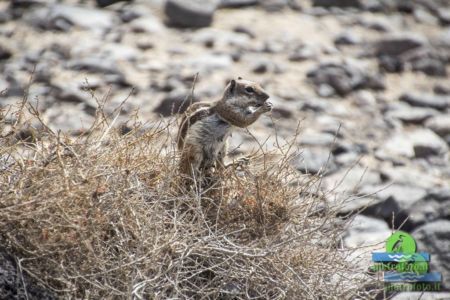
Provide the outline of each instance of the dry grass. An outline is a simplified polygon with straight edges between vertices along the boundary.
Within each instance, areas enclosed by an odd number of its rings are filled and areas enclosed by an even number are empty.
[[[279,149],[283,154],[277,162],[265,162],[260,167],[244,166],[240,169],[230,169],[218,179],[222,183],[205,191],[199,188],[187,190],[180,186],[176,168],[177,158],[169,125],[155,124],[147,127],[130,120],[130,131],[125,134],[99,110],[93,127],[77,137],[51,131],[42,121],[37,111],[25,102],[2,112],[0,130],[3,137],[0,151],[0,243],[18,258],[22,270],[63,298],[112,299],[340,299],[368,297],[362,288],[369,279],[357,271],[352,263],[344,260],[349,253],[339,245],[345,223],[335,217],[338,207],[327,207],[315,189],[320,178],[302,176],[290,167],[289,160],[297,152],[291,144]],[[260,152],[255,160],[264,161],[265,154]],[[26,111],[32,116],[23,121]]]

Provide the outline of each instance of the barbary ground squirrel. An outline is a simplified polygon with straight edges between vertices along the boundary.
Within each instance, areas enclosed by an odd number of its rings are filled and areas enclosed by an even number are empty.
[[[245,80],[239,77],[237,80],[231,80],[227,86],[221,99],[213,103],[200,102],[191,104],[186,111],[182,119],[179,129],[177,139],[177,147],[181,154],[179,165],[180,171],[184,175],[197,177],[202,174],[204,175],[213,169],[219,170],[225,168],[224,159],[227,149],[227,139],[230,135],[234,126],[244,128],[252,124],[264,113],[271,111],[272,107],[271,103],[266,100],[270,97],[260,85],[254,82]]]

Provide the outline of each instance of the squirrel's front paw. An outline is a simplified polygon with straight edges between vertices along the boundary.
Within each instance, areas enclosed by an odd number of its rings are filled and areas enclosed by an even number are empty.
[[[265,101],[262,107],[262,109],[264,112],[268,112],[272,110],[273,106],[273,104],[272,103],[267,101],[266,103]]]

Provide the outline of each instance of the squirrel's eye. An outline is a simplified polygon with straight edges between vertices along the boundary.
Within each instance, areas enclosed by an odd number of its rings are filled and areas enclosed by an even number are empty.
[[[249,93],[254,93],[254,89],[251,87],[249,86],[245,88],[245,91]]]

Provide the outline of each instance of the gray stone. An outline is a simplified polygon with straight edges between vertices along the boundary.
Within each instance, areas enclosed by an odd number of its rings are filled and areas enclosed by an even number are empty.
[[[149,15],[145,15],[145,16],[132,20],[129,24],[129,25],[133,32],[140,33],[159,33],[164,31],[164,27],[162,23],[155,17]]]
[[[308,174],[318,174],[316,173],[325,174],[330,174],[337,168],[333,160],[333,157],[329,150],[321,148],[306,148],[301,151],[299,158],[296,160],[295,165],[296,169],[303,173]]]
[[[241,7],[254,5],[259,4],[260,0],[220,0],[220,7],[238,8]]]
[[[390,235],[391,231],[385,221],[361,215],[357,215],[353,220],[344,236],[344,244],[350,248],[354,248],[372,245],[378,243],[384,242]]]
[[[442,285],[443,289],[450,289],[450,282],[446,279],[450,278],[450,226],[450,220],[438,220],[431,223],[426,224],[416,229],[412,233],[417,243],[417,246],[420,251],[429,252],[431,256],[430,269],[436,272],[440,272],[443,278]]]
[[[360,43],[361,43],[361,38],[350,31],[346,31],[337,35],[334,40],[335,45],[356,45]]]
[[[61,129],[64,132],[70,132],[74,133],[81,132],[90,128],[94,120],[94,117],[90,116],[84,112],[85,108],[84,103],[60,103],[52,105],[44,114],[44,116],[49,122],[49,127],[56,132]]]
[[[13,54],[12,51],[3,45],[0,45],[0,60],[6,60],[12,57]]]
[[[383,181],[388,182],[386,181],[397,183],[395,184],[410,185],[423,188],[429,190],[433,189],[441,183],[440,178],[436,177],[429,173],[425,170],[409,166],[401,166],[391,167],[385,166],[380,171]]]
[[[354,7],[358,8],[361,7],[361,1],[359,0],[313,0],[313,6],[330,7],[339,7],[343,8],[348,7]]]
[[[183,65],[188,67],[198,72],[207,74],[212,72],[212,71],[229,68],[233,62],[230,56],[225,54],[221,55],[215,55],[211,54],[211,55],[206,54],[204,55],[198,56],[185,59],[182,61]]]
[[[380,56],[384,55],[391,56],[397,56],[416,48],[422,47],[428,44],[426,38],[421,35],[413,33],[399,33],[386,36],[374,43],[374,50],[376,55]]]
[[[335,141],[335,136],[331,134],[325,133],[310,132],[306,132],[300,135],[300,144],[303,146],[331,146]]]
[[[74,6],[66,5],[62,5],[58,4],[50,7],[46,19],[41,21],[47,22],[47,28],[53,29],[57,23],[55,23],[62,20],[66,22],[70,25],[74,25],[81,28],[93,30],[105,30],[110,28],[114,25],[116,21],[114,15],[109,11],[92,8]]]
[[[363,213],[369,215],[389,220],[394,216],[395,218],[394,222],[397,226],[403,223],[409,215],[410,209],[414,207],[417,203],[427,195],[426,190],[422,188],[413,186],[397,184],[390,185],[382,185],[364,186],[360,191],[360,195],[369,195],[378,199],[375,203],[369,205]]]
[[[440,136],[443,137],[450,135],[450,115],[446,114],[441,114],[443,115],[438,115],[431,118],[425,123],[425,126]]]
[[[170,25],[184,27],[204,27],[208,26],[212,23],[214,14],[220,1],[216,0],[168,0],[166,2],[164,10],[167,17]]]
[[[441,7],[440,9],[439,7],[438,15],[440,23],[445,26],[450,25],[450,10],[449,8],[445,8]]]
[[[188,107],[190,102],[189,95],[189,91],[177,91],[177,90],[170,93],[165,97],[161,101],[159,105],[154,109],[154,112],[161,115],[165,117],[184,112]]]
[[[436,115],[436,111],[432,109],[419,107],[412,107],[406,104],[399,102],[395,106],[390,108],[385,114],[386,117],[391,118],[397,119],[405,123],[421,124],[421,123],[435,115]]]
[[[430,76],[440,77],[444,77],[447,76],[446,66],[445,62],[442,61],[437,59],[429,58],[423,58],[412,63],[412,70],[422,72]]]
[[[109,60],[103,59],[99,57],[91,56],[93,57],[87,57],[80,59],[71,60],[68,64],[68,68],[75,70],[82,70],[97,73],[110,74],[119,75],[123,75],[119,70],[117,66],[113,61]]]
[[[378,149],[377,154],[380,158],[385,156],[386,158],[400,156],[409,158],[418,157],[424,157],[432,155],[440,155],[447,152],[448,148],[444,141],[432,131],[427,129],[417,129],[407,132],[398,132],[394,134]]]
[[[406,93],[400,96],[399,100],[408,103],[413,106],[422,107],[426,107],[433,108],[439,110],[444,110],[450,107],[450,97],[438,95],[429,94],[411,93]]]
[[[363,69],[356,66],[357,65],[344,64],[324,63],[307,73],[307,76],[316,86],[320,91],[320,86],[327,85],[333,88],[335,93],[341,96],[345,96],[354,90],[363,89],[368,89],[381,90],[385,88],[382,78],[376,75],[366,73]]]

